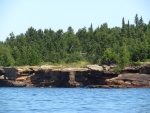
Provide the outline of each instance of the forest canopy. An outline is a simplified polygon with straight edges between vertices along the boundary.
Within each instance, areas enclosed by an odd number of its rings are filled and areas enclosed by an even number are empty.
[[[87,61],[94,64],[117,64],[121,67],[123,67],[127,64],[131,62],[144,61],[150,58],[150,20],[148,24],[144,23],[142,16],[139,18],[137,14],[134,18],[135,24],[130,24],[129,19],[126,23],[124,18],[122,18],[122,27],[118,27],[108,28],[108,24],[104,23],[100,26],[93,30],[92,23],[88,29],[84,27],[80,29],[75,33],[72,27],[68,27],[68,30],[65,32],[62,30],[55,31],[51,29],[37,30],[32,27],[28,28],[27,32],[15,36],[13,32],[10,35],[4,42],[0,42],[0,66],[9,66],[34,65],[38,65],[42,62],[61,63],[69,63],[81,61]]]

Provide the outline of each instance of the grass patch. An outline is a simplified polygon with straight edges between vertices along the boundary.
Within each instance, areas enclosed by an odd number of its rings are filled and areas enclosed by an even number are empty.
[[[79,62],[67,63],[64,62],[58,63],[45,62],[41,62],[40,65],[40,66],[43,65],[47,65],[60,66],[73,67],[86,67],[84,66],[91,64],[89,62],[85,61],[77,61]]]
[[[150,59],[147,59],[143,62],[150,62]]]
[[[129,65],[134,66],[140,66],[141,64],[141,62],[139,61],[135,62],[130,62]]]

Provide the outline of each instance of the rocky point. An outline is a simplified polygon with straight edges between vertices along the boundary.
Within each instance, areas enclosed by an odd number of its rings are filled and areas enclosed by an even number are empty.
[[[130,66],[126,67],[119,72],[115,72],[116,65],[110,65],[112,66],[104,65],[101,66],[97,65],[88,65],[84,67],[77,68],[75,67],[55,66],[32,66],[12,67],[4,67],[0,68],[0,86],[3,87],[54,87],[79,87],[100,88],[133,88],[133,87],[137,88],[146,87],[150,87],[150,65],[148,64],[143,64],[139,66]]]

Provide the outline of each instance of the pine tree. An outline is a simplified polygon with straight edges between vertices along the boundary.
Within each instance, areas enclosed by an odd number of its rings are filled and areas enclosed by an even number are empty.
[[[125,36],[126,38],[126,29],[124,17],[122,19],[122,27],[121,32],[122,36]]]
[[[130,24],[128,19],[128,31],[127,35],[128,33],[128,37],[129,39],[131,35],[130,28]]]
[[[134,20],[136,27],[137,29],[139,26],[139,18],[137,13]]]

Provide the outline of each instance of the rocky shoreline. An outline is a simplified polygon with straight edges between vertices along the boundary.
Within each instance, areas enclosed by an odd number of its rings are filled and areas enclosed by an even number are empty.
[[[110,65],[112,66],[104,65],[101,66],[97,65],[88,65],[84,67],[78,68],[73,67],[55,66],[32,66],[12,67],[1,67],[0,70],[0,87],[61,87],[69,88],[72,87],[79,87],[100,88],[150,88],[150,65],[149,63],[145,63],[138,66],[130,66],[126,67],[120,71],[118,72],[113,71],[116,67],[116,65]]]

